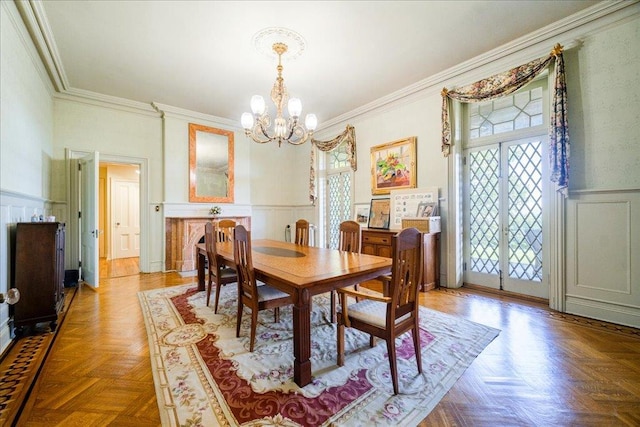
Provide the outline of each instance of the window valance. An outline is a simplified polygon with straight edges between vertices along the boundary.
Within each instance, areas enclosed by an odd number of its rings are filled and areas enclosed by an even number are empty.
[[[310,201],[313,205],[317,199],[315,172],[315,156],[316,148],[321,151],[326,152],[331,151],[339,147],[342,143],[346,142],[347,146],[347,151],[349,158],[349,162],[353,171],[357,171],[356,144],[355,128],[348,124],[345,131],[331,140],[323,141],[311,139],[311,150],[310,171],[309,194]]]
[[[564,48],[558,43],[552,50],[549,56],[538,59],[504,72],[454,90],[442,89],[442,151],[445,157],[449,155],[451,146],[451,128],[449,115],[450,99],[454,99],[465,103],[486,101],[513,93],[531,81],[555,61],[555,73],[549,135],[549,149],[551,172],[551,181],[556,183],[558,191],[566,196],[568,184],[569,158],[569,139],[568,128],[566,82],[562,52]]]

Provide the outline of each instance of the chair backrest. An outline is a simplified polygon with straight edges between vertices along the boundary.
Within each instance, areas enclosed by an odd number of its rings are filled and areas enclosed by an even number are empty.
[[[210,272],[212,270],[217,277],[220,265],[218,264],[216,243],[217,228],[216,224],[208,221],[205,225],[205,245]]]
[[[339,250],[360,253],[360,226],[357,222],[353,221],[345,221],[340,224],[339,229]]]
[[[234,258],[237,273],[239,298],[242,298],[243,302],[248,305],[253,304],[257,307],[258,301],[257,288],[252,261],[251,241],[250,232],[242,225],[237,225],[234,229],[233,238]]]
[[[309,222],[304,219],[300,219],[296,222],[296,226],[294,243],[307,246],[309,245]]]
[[[233,232],[235,225],[236,227],[236,222],[232,220],[228,219],[222,219],[217,222],[217,238],[219,242],[228,241],[233,241]]]
[[[401,231],[392,237],[392,273],[390,285],[389,294],[392,298],[392,303],[388,306],[388,310],[394,310],[395,314],[394,318],[397,319],[408,313],[414,313],[408,317],[412,319],[417,315],[419,306],[419,290],[423,267],[422,257],[423,245],[423,234],[415,228],[406,228]]]

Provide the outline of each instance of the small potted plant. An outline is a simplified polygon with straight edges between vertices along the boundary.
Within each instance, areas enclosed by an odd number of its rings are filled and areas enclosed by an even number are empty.
[[[221,208],[218,206],[212,206],[209,211],[209,214],[215,217],[221,213]]]

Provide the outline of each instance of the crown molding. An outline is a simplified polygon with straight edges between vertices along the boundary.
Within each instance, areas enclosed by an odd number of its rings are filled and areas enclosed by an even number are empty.
[[[440,91],[446,84],[464,85],[517,65],[525,63],[548,54],[556,43],[561,43],[566,50],[580,44],[580,38],[640,13],[639,0],[616,0],[614,1],[605,1],[565,18],[462,63],[378,99],[334,118],[323,122],[323,129],[343,124],[349,120],[375,112],[386,106],[389,107],[415,98],[411,96],[419,93],[423,96],[432,91]]]
[[[34,38],[40,34],[39,31],[32,31],[31,23],[35,22],[35,18],[30,9],[24,9],[24,2],[18,2],[0,1],[1,6],[7,11],[7,15],[16,31],[23,45],[48,92],[53,95],[56,89],[53,75],[49,73],[49,67],[44,64],[44,60],[39,51],[39,43],[34,42]]]
[[[323,122],[321,128],[325,130],[353,119],[385,108],[390,108],[404,102],[409,102],[432,91],[439,90],[445,85],[462,85],[542,56],[548,53],[557,42],[563,44],[566,50],[579,44],[580,38],[640,13],[639,0],[605,0],[595,5],[469,60],[336,117]],[[66,99],[65,95],[94,100],[127,109],[149,111],[147,104],[71,88],[66,77],[42,4],[40,0],[16,0],[15,3],[30,34],[50,78],[49,82],[62,95],[56,94],[59,98]],[[151,106],[159,113],[211,121],[240,130],[237,121],[152,102]]]
[[[52,95],[55,99],[64,100],[113,109],[155,117],[159,117],[158,112],[149,104],[97,93],[79,89],[72,89]]]
[[[155,102],[150,103],[156,111],[160,113],[164,117],[174,117],[186,119],[197,119],[216,123],[233,129],[237,131],[241,130],[237,121],[194,111]]]

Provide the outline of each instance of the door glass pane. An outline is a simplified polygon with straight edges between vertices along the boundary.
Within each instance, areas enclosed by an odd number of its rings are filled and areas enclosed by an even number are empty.
[[[541,141],[508,146],[508,241],[509,277],[535,281],[541,281],[542,277],[542,210]]]
[[[339,244],[339,226],[341,222],[350,219],[351,201],[351,179],[349,173],[338,173],[327,175],[327,182],[328,218],[327,222],[328,232],[328,238],[327,243],[329,248],[337,249]]]
[[[541,86],[545,82],[535,82],[529,85],[530,89],[522,89],[512,95],[507,95],[497,99],[469,105],[469,139],[474,139],[513,131],[519,129],[529,128],[543,124],[543,91]]]
[[[470,270],[482,273],[499,274],[499,242],[500,238],[499,229],[499,148],[493,148],[480,151],[469,152],[469,192],[470,213],[469,218],[470,234]]]

